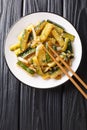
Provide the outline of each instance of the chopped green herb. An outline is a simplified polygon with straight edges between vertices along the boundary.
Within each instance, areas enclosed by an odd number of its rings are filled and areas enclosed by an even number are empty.
[[[57,47],[54,45],[51,47],[56,51],[57,51]]]
[[[69,50],[71,52],[73,52],[71,42],[69,40],[66,52]]]

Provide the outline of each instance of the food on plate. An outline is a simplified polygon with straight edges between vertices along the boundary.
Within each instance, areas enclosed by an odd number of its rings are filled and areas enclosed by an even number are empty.
[[[72,60],[74,57],[73,49],[72,46],[75,36],[66,31],[65,29],[56,23],[52,21],[48,20],[44,20],[35,25],[32,24],[30,25],[26,28],[19,34],[17,43],[14,44],[10,46],[10,50],[14,52],[16,54],[18,61],[17,60],[17,65],[19,66],[27,72],[32,75],[38,74],[38,75],[42,76],[43,79],[53,78],[55,79],[59,79],[62,77],[63,73],[62,71],[51,58],[48,53],[44,50],[44,45],[49,52],[55,57],[55,55],[49,50],[48,45],[50,45],[58,54],[70,67],[72,63]],[[63,63],[60,63],[64,68],[65,66],[61,64]],[[55,59],[58,60],[58,58]]]

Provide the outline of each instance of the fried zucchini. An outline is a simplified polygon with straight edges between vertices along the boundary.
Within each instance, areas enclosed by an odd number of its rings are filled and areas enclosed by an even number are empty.
[[[20,42],[19,42],[17,43],[16,43],[10,46],[10,50],[13,51],[17,50],[16,49],[20,48]]]
[[[39,35],[45,26],[47,22],[48,21],[43,20],[45,21],[40,22],[40,24],[38,24],[35,28],[36,35]]]
[[[36,72],[34,70],[28,67],[23,63],[20,61],[18,61],[17,64],[18,65],[21,67],[27,72],[31,74],[34,74]]]
[[[31,31],[29,31],[26,29],[25,28],[22,34],[22,36],[20,42],[20,48],[23,52],[27,47],[27,44],[30,32]]]
[[[69,33],[65,32],[63,33],[62,34],[63,39],[64,38],[68,38],[72,41],[74,41],[75,36]]]
[[[64,40],[63,39],[54,28],[52,31],[52,34],[61,47],[65,46],[64,45]]]
[[[53,24],[47,23],[44,28],[42,32],[41,33],[40,38],[42,42],[46,41],[46,40],[48,37],[50,33],[53,28]]]
[[[52,78],[56,78],[57,76],[62,74],[63,73],[59,68],[58,70],[54,72],[49,76]]]

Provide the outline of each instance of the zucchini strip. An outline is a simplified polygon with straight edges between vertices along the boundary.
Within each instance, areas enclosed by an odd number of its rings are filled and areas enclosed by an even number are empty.
[[[65,46],[64,45],[64,41],[62,37],[60,37],[60,36],[56,30],[54,28],[52,31],[52,34],[61,47]]]
[[[41,69],[40,65],[36,56],[34,56],[33,59],[33,64],[35,67],[38,74],[42,76],[44,75]]]
[[[14,51],[19,48],[20,48],[20,43],[18,43],[20,42],[16,43],[10,46],[10,50],[13,51]]]
[[[66,50],[68,46],[69,38],[65,38],[64,46],[62,47],[62,51],[66,51]]]
[[[35,48],[31,49],[33,48],[29,48],[18,56],[21,56],[19,57],[25,58],[34,53],[36,50]]]
[[[55,78],[59,75],[63,74],[63,73],[59,68],[57,71],[53,72],[50,76],[51,78]]]
[[[54,27],[59,34],[61,34],[65,31],[64,30],[57,26]]]
[[[17,56],[22,53],[22,50],[19,48],[14,51],[16,55]]]
[[[26,50],[27,46],[27,42],[28,42],[29,35],[31,31],[28,31],[26,28],[23,32],[22,37],[20,41],[20,48],[22,51]]]
[[[40,38],[42,42],[46,41],[46,40],[48,37],[50,33],[53,28],[53,24],[47,23],[44,28],[40,36]]]
[[[34,70],[33,70],[28,67],[23,63],[20,61],[18,61],[17,64],[18,65],[24,69],[26,71],[31,74],[34,74],[35,73]]]
[[[55,25],[56,26],[62,30],[64,30],[64,28],[60,25],[50,20],[47,20],[47,22],[48,22]]]
[[[62,34],[63,39],[64,38],[68,38],[72,41],[74,41],[75,36],[69,33],[65,32]]]
[[[45,21],[40,22],[40,24],[38,24],[35,28],[36,35],[39,35],[45,26],[47,22],[48,21],[43,20]]]

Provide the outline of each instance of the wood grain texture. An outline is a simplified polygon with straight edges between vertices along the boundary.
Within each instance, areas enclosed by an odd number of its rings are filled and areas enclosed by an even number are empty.
[[[78,70],[77,72],[87,83],[87,71],[85,71],[85,69],[87,65],[87,57],[86,59],[87,51],[87,28],[87,11],[86,6],[87,8],[87,4],[86,0],[52,0],[0,0],[0,130],[54,130],[87,130],[87,102],[80,94],[70,82],[70,81],[66,82],[65,84],[53,89],[44,89],[46,90],[36,89],[23,84],[14,77],[9,70],[6,64],[4,57],[4,41],[7,34],[11,26],[21,17],[34,12],[40,11],[44,11],[53,12],[65,17],[67,19],[73,24],[79,33],[82,41],[83,50],[83,54],[82,61]]]
[[[69,81],[65,85],[63,92],[62,112],[62,129],[65,130],[86,130],[87,128],[87,102],[82,96]],[[86,35],[87,33],[86,27],[87,29],[87,8],[86,10],[87,5],[87,1],[85,0],[84,1],[78,0],[75,1],[75,0],[72,1],[68,0],[68,6],[66,1],[63,3],[65,3],[64,5],[67,10],[66,12],[65,10],[64,16],[74,25],[80,36],[82,43],[82,51],[83,49],[82,59],[81,63],[77,71],[77,72],[82,79],[87,83],[87,71],[86,73],[87,59],[86,57],[87,53],[87,39]]]
[[[20,107],[20,129],[23,130],[26,128],[27,129],[36,129],[41,130],[39,129],[45,130],[52,129],[50,130],[54,129],[56,130],[56,128],[61,129],[61,109],[62,111],[61,104],[61,88],[54,90],[54,89],[47,91],[49,90],[45,90],[33,89],[26,87],[25,89],[24,86],[21,90],[21,99],[22,101]]]
[[[4,54],[4,45],[5,37],[7,34],[10,28],[15,22],[15,21],[19,19],[21,15],[21,6],[22,2],[21,0],[17,2],[16,0],[0,0],[0,32],[0,130],[18,130],[19,124],[19,95],[20,93],[19,88],[20,82],[16,79],[15,78],[9,71],[5,61]]]

